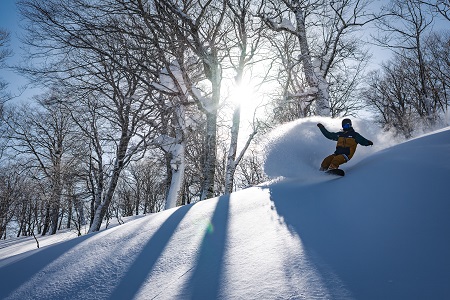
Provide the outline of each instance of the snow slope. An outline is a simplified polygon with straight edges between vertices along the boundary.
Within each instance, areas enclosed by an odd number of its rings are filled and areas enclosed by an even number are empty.
[[[358,132],[375,142],[375,147],[359,148],[353,160],[342,167],[348,172],[346,177],[335,177],[317,172],[317,167],[322,157],[332,151],[333,143],[323,138],[315,125],[318,120],[314,119],[286,125],[273,134],[266,148],[266,172],[276,179],[261,186],[140,218],[110,229],[22,253],[16,247],[11,257],[13,245],[0,242],[0,299],[450,299],[450,200],[448,184],[450,177],[450,128],[381,150],[383,136],[370,131],[361,123]],[[322,122],[331,130],[340,124]]]

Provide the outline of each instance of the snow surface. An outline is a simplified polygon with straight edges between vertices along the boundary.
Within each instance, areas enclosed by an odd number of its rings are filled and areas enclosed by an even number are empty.
[[[127,221],[124,225],[30,250],[35,244],[34,238],[0,241],[0,299],[450,299],[450,199],[448,186],[450,177],[450,127],[428,135],[389,147],[395,141],[363,121],[354,121],[354,128],[364,136],[374,141],[374,147],[359,147],[353,159],[341,167],[348,172],[344,178],[320,173],[317,169],[322,158],[333,151],[334,143],[322,136],[315,123],[321,122],[331,131],[338,131],[340,121],[314,118],[288,124],[279,128],[270,135],[270,141],[263,147],[266,159],[265,168],[273,181],[231,194]],[[57,239],[58,235],[41,239]]]

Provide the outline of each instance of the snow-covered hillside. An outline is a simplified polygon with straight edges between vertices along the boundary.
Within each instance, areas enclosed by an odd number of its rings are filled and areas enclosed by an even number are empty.
[[[392,139],[373,130],[361,122],[355,122],[355,128],[365,137],[374,141],[374,147],[359,147],[353,160],[342,166],[348,173],[344,178],[321,174],[317,169],[321,159],[333,150],[334,144],[321,135],[315,124],[320,120],[330,130],[338,130],[339,122],[313,119],[289,124],[274,132],[265,148],[267,173],[274,178],[271,182],[225,196],[143,217],[107,230],[32,250],[26,249],[35,242],[29,239],[21,244],[5,241],[0,241],[0,299],[450,299],[450,134],[450,128],[390,147],[385,147]]]

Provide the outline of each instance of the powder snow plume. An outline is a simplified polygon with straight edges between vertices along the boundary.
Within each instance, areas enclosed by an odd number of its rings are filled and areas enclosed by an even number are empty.
[[[317,126],[318,123],[322,123],[330,132],[336,132],[341,130],[341,122],[343,118],[335,119],[327,117],[310,117],[290,122],[278,127],[267,135],[266,143],[262,147],[262,151],[265,155],[264,171],[271,178],[285,177],[296,178],[307,178],[317,175],[320,164],[324,157],[334,152],[336,143],[324,137]],[[385,132],[370,120],[351,118],[355,130],[366,138],[374,142],[374,147],[364,147],[359,145],[355,155],[350,162],[342,165],[343,169],[351,168],[355,163],[373,153],[401,142],[397,139],[393,138],[392,134]]]

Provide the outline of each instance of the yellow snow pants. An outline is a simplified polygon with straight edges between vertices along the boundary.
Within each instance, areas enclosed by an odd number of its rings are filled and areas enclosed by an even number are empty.
[[[334,169],[340,168],[339,167],[340,165],[347,162],[347,158],[343,155],[341,154],[335,155],[337,154],[333,154],[328,156],[323,160],[323,161],[321,165],[321,170]]]

